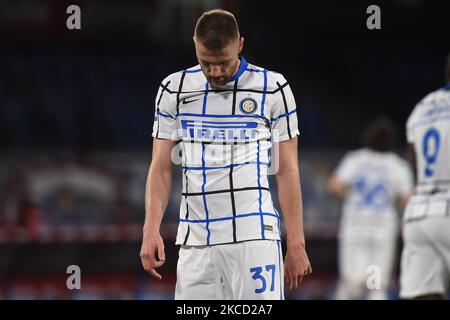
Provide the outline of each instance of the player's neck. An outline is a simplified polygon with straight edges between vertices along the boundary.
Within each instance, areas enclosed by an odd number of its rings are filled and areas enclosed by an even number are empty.
[[[247,62],[243,56],[239,56],[238,58],[239,62],[236,65],[235,72],[234,70],[233,75],[228,82],[233,81],[234,81],[244,72],[247,67],[248,63]]]
[[[233,78],[234,78],[239,69],[240,66],[242,62],[239,56],[238,59],[238,60],[236,64],[232,74],[233,74],[232,77]]]

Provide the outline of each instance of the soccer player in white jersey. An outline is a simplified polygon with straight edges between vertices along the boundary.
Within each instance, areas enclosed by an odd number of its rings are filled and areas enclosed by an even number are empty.
[[[408,163],[393,152],[389,151],[392,147],[395,140],[395,128],[392,122],[386,117],[378,117],[365,130],[363,134],[364,147],[348,153],[340,163],[328,184],[329,190],[344,200],[338,237],[338,255],[339,279],[335,298],[339,300],[348,299],[387,299],[391,281],[396,252],[396,246],[400,222],[400,216],[397,212],[396,207],[399,203],[404,207],[413,187],[413,175]],[[367,281],[369,277],[373,277],[372,281]]]
[[[450,276],[450,54],[447,61],[446,76],[447,84],[442,88],[429,94],[417,104],[408,119],[406,127],[408,141],[411,145],[417,180],[415,191],[405,210],[403,224],[403,236],[404,244],[401,261],[400,297],[407,299],[444,299],[448,293],[448,287]]]
[[[170,196],[171,184],[172,151],[176,145],[182,153],[183,187],[178,232],[175,244],[180,244],[175,299],[284,299],[284,276],[292,288],[297,288],[303,277],[312,271],[305,249],[302,216],[302,207],[297,148],[298,131],[295,100],[288,84],[282,75],[250,64],[241,55],[244,39],[240,35],[235,17],[229,12],[217,9],[204,13],[197,21],[193,37],[199,65],[170,75],[162,82],[156,98],[152,161],[150,166],[146,188],[146,216],[143,232],[143,241],[140,255],[144,268],[154,276],[161,279],[156,269],[164,264],[165,258],[163,241],[159,229]],[[284,264],[280,241],[280,215],[273,205],[268,182],[269,167],[276,158],[271,153],[273,141],[278,150],[278,169],[276,176],[278,195],[286,229],[287,249]]]

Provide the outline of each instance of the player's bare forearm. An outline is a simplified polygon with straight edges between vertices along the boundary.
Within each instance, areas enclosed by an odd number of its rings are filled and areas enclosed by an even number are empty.
[[[279,202],[282,210],[287,236],[287,250],[285,260],[285,277],[290,285],[290,289],[296,288],[301,283],[303,276],[310,274],[312,270],[305,248],[305,240],[303,224],[303,213],[300,180],[300,173],[298,164],[297,145],[297,137],[279,144],[279,169],[276,175]]]
[[[152,164],[149,169],[146,183],[145,200],[145,221],[143,229],[145,233],[147,230],[159,230],[163,216],[169,200],[171,187],[172,173],[170,169],[166,171],[162,170],[158,166]]]
[[[152,161],[147,178],[145,194],[145,209],[146,213],[143,231],[143,239],[140,254],[142,264],[145,270],[158,279],[163,277],[155,270],[164,264],[165,260],[164,243],[159,231],[163,215],[169,200],[171,189],[172,172],[171,153],[175,142],[167,140],[154,139],[153,146]]]
[[[301,195],[300,176],[298,163],[297,146],[297,138],[280,143],[279,148],[279,169],[276,175],[278,194],[279,201],[285,222],[285,226],[287,234],[288,243],[299,242],[304,245],[305,242],[303,228],[303,221],[302,212],[303,212]]]
[[[287,236],[288,245],[295,243],[305,245],[305,240],[303,228],[302,209],[301,191],[299,173],[298,167],[283,170],[283,172],[276,175],[279,202],[282,210]]]

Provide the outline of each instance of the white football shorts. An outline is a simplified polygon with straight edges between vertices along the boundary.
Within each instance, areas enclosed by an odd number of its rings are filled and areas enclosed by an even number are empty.
[[[175,294],[175,300],[284,300],[284,281],[283,258],[280,240],[254,240],[234,243],[208,246],[180,246],[177,268],[177,278]]]
[[[412,298],[424,295],[433,294],[446,294],[448,289],[448,283],[450,275],[450,217],[442,217],[440,218],[429,218],[405,223],[403,229],[403,238],[404,246],[401,259],[400,298]]]

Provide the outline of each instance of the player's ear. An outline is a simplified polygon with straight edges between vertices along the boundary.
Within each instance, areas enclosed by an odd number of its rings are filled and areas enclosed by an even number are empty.
[[[194,45],[195,50],[197,50],[197,46],[198,48],[197,44],[198,40],[197,42],[198,39],[195,37],[195,34],[192,39],[193,39]]]
[[[244,41],[244,37],[240,37],[239,42],[239,48],[238,50],[239,54],[240,54],[243,48]]]

